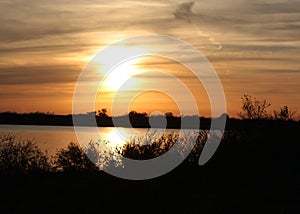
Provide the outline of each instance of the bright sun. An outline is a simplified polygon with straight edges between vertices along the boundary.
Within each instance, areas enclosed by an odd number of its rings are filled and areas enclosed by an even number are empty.
[[[130,85],[134,84],[134,82],[132,78],[135,75],[139,74],[140,72],[136,66],[135,68],[134,62],[135,64],[137,60],[129,60],[116,67],[115,69],[111,71],[107,77],[105,79],[103,83],[103,87],[108,91],[116,91],[120,89],[121,86],[124,91],[125,90],[128,89],[123,87],[122,86],[127,80],[131,79]]]
[[[96,60],[101,64],[100,72],[104,74],[104,81],[102,87],[101,85],[102,90],[108,91],[112,91],[114,92],[120,90],[120,88],[126,81],[130,79],[130,87],[132,87],[137,79],[133,78],[132,77],[141,72],[135,64],[139,63],[139,58],[130,58],[133,56],[138,56],[146,52],[142,48],[123,46],[116,46],[111,48],[107,51],[103,52]],[[129,60],[120,62],[118,59],[124,58],[129,58]],[[126,87],[122,87],[121,91],[122,90],[126,90]],[[109,69],[113,68],[113,70]]]

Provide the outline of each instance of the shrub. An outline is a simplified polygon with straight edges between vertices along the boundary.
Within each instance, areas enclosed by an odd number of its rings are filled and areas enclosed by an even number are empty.
[[[179,139],[179,133],[175,132],[170,133],[166,134],[163,134],[159,137],[155,137],[155,135],[150,134],[145,136],[141,138],[135,138],[125,144],[118,152],[123,156],[131,159],[142,160],[150,159],[155,158],[162,155],[167,152],[173,147],[175,143],[181,143],[181,151],[175,151],[176,155],[183,155],[186,151],[187,147],[186,146],[189,141],[193,139],[194,141],[195,134],[197,135],[195,145],[190,153],[187,158],[188,162],[193,162],[197,161],[200,155],[204,145],[207,139],[207,131],[200,131],[198,132],[192,131],[188,133],[190,134],[185,135]]]
[[[3,173],[13,174],[16,173],[35,172],[40,171],[50,171],[50,165],[46,154],[40,150],[36,144],[31,140],[24,140],[16,138],[14,135],[8,134],[10,135],[0,136],[0,171]]]
[[[242,112],[241,112],[237,115],[243,119],[266,119],[268,118],[268,114],[266,110],[267,108],[271,106],[272,105],[265,100],[267,99],[262,100],[262,101],[255,98],[251,99],[253,98],[249,95],[245,94],[241,99],[242,105]]]
[[[98,171],[98,169],[93,162],[89,159],[85,153],[85,151],[77,145],[75,143],[71,142],[67,147],[68,148],[63,148],[57,152],[55,156],[53,157],[53,161],[54,167],[56,171],[73,172],[94,171]]]
[[[274,111],[274,117],[275,119],[284,120],[293,120],[295,115],[296,111],[292,111],[287,107],[289,106],[284,106],[282,107],[281,107],[279,111]]]

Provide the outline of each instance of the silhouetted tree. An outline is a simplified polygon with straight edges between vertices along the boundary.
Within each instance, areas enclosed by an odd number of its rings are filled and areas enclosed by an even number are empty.
[[[107,109],[105,108],[100,109],[102,110],[98,110],[97,116],[102,117],[108,117],[107,113]]]
[[[130,113],[129,111],[128,117],[129,115],[130,124],[131,122],[132,126],[138,126],[140,127],[147,126],[148,122],[148,117],[147,113],[144,112],[140,113],[139,113],[135,111],[131,111]]]
[[[130,118],[139,117],[147,117],[147,113],[145,112],[139,113],[135,111],[130,111],[128,115],[129,115]]]
[[[174,117],[173,113],[171,112],[166,112],[165,115],[168,119],[168,117],[171,118],[169,117]]]
[[[266,101],[266,99],[262,100],[262,101],[255,98],[251,99],[253,98],[249,95],[245,94],[241,99],[242,105],[242,112],[241,112],[237,115],[243,119],[264,119],[268,118],[268,114],[266,110],[271,104]]]
[[[128,114],[130,118],[131,118],[137,115],[138,113],[135,111],[130,111],[129,114]]]

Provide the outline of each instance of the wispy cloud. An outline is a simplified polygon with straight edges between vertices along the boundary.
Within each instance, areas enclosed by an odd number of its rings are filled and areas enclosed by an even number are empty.
[[[17,86],[22,88],[22,94],[13,91],[9,94],[15,98],[29,96],[36,87],[42,88],[50,84],[66,85],[73,84],[88,58],[105,46],[115,41],[134,35],[153,33],[164,34],[177,37],[191,43],[206,55],[222,78],[232,100],[241,94],[241,89],[256,93],[269,91],[285,92],[287,84],[278,84],[279,80],[274,77],[279,75],[295,88],[291,92],[290,99],[294,99],[296,90],[295,82],[300,81],[299,71],[300,39],[300,0],[278,0],[274,1],[260,0],[213,0],[193,1],[163,0],[145,1],[127,0],[123,1],[115,0],[108,1],[102,0],[79,0],[75,2],[68,0],[55,0],[51,1],[43,0],[1,0],[0,5],[0,85],[2,92],[10,90]],[[0,93],[0,99],[9,99],[4,93]],[[262,84],[273,80],[276,84]],[[268,80],[263,80],[257,77],[260,75]],[[284,75],[288,75],[292,79],[287,79]],[[44,88],[43,93],[48,94]],[[296,105],[300,108],[300,102]]]

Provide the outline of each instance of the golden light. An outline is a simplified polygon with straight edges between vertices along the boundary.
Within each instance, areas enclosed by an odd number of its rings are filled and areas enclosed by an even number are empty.
[[[135,59],[134,59],[125,62],[118,66],[113,70],[109,73],[109,74],[105,79],[103,83],[104,90],[107,91],[115,91],[119,90],[122,85],[128,80],[131,79],[130,86],[133,86],[137,81],[137,79],[134,79],[133,76],[140,73],[140,72],[136,66],[133,64],[135,63],[139,60]],[[130,88],[122,88],[122,90],[125,90]]]
[[[130,136],[130,135],[121,129],[115,130],[117,129],[113,129],[106,136],[110,143],[108,144],[112,147],[110,148],[121,147],[126,143],[126,141]]]
[[[136,64],[140,61],[139,58],[129,58],[134,56],[138,56],[145,53],[145,49],[137,47],[123,46],[115,46],[96,57],[96,61],[101,65],[99,69],[104,76],[104,81],[102,87],[101,85],[101,90],[114,92],[120,89],[120,88],[126,81],[130,79],[130,87],[136,83],[137,79],[131,78],[141,72],[135,64]],[[125,58],[129,59],[125,61],[120,60]],[[122,90],[126,90],[126,88],[122,88]]]

